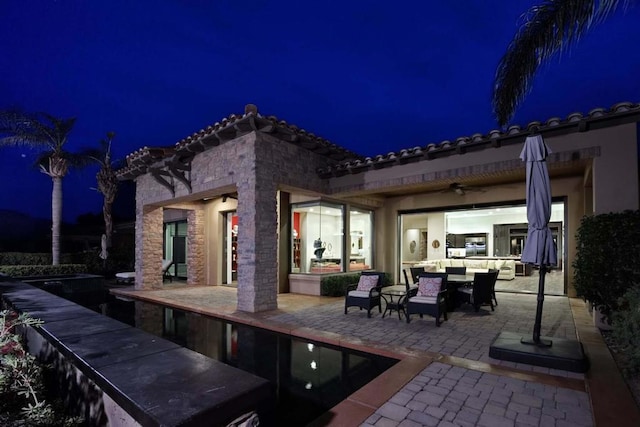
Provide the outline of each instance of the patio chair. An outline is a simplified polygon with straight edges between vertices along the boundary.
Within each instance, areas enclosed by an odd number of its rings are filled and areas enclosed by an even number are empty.
[[[497,306],[498,305],[496,297],[495,288],[495,287],[497,280],[500,271],[497,269],[489,269],[489,271],[487,272],[494,274],[495,276],[492,280],[491,292],[492,298],[495,304],[493,305]]]
[[[169,259],[164,259],[162,260],[162,264],[163,282],[168,279],[171,283],[172,281],[172,275],[171,275],[169,270],[170,268],[173,264],[173,260]]]
[[[493,273],[482,273],[476,272],[474,275],[473,287],[469,287],[459,288],[457,292],[461,302],[472,304],[477,313],[482,305],[490,305],[492,311],[494,311],[494,305],[491,291],[492,289],[492,282],[494,282],[494,277],[498,277]]]
[[[410,273],[410,271],[408,275],[407,270],[409,269],[405,268],[404,267],[403,272],[405,283],[407,285],[409,285],[413,284],[413,281],[409,279]]]
[[[445,272],[449,274],[461,275],[465,275],[466,273],[466,267],[462,266],[463,267],[445,267]]]
[[[371,309],[377,305],[381,314],[381,291],[383,284],[384,272],[362,272],[357,284],[348,285],[345,292],[345,306],[344,313],[347,314],[348,307],[352,306],[356,306],[361,309],[367,309],[367,317],[371,318]]]
[[[421,319],[425,313],[436,318],[436,326],[440,327],[440,316],[443,316],[445,321],[448,321],[446,301],[447,290],[446,273],[438,273],[424,272],[419,275],[417,288],[411,288],[407,284],[406,318],[408,323],[410,323],[410,314],[419,314]]]
[[[425,271],[424,267],[412,267],[410,268],[411,276],[413,280],[412,284],[416,284],[418,281],[420,274],[424,273]]]

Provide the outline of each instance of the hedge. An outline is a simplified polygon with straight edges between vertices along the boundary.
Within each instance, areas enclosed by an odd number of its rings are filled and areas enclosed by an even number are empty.
[[[332,297],[344,296],[347,286],[358,283],[360,275],[360,273],[347,273],[349,274],[330,275],[322,276],[320,286],[321,287],[320,292],[321,296],[334,296]],[[392,284],[391,274],[385,272],[385,276],[383,280],[383,287]]]
[[[46,265],[52,263],[52,258],[50,253],[37,253],[15,252],[0,252],[0,265]],[[70,254],[61,254],[60,264],[70,264],[74,263],[74,254]]]
[[[62,264],[57,266],[49,265],[0,265],[0,273],[16,278],[31,276],[45,276],[62,275],[87,273],[87,266],[83,264]]]

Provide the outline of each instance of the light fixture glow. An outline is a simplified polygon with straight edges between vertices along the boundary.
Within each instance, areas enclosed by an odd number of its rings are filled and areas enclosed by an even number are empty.
[[[315,361],[313,361],[310,363],[310,367],[314,370],[318,369],[317,368],[317,365]]]
[[[312,352],[314,348],[314,344],[310,343],[308,343],[307,346],[309,352]]]
[[[305,389],[310,390],[312,387],[312,383],[308,382],[305,386]]]

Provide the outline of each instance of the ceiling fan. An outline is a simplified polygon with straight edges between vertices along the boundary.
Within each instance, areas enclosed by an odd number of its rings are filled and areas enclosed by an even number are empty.
[[[449,185],[449,187],[441,191],[442,193],[449,192],[453,192],[461,196],[465,195],[468,192],[487,192],[482,188],[478,187],[454,182]]]

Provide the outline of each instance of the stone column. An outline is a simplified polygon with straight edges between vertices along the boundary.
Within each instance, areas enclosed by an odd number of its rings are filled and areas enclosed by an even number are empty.
[[[257,169],[255,175],[247,174],[240,182],[238,186],[238,215],[239,219],[238,246],[238,310],[252,312],[271,310],[277,308],[278,264],[277,219],[276,194],[277,187],[273,177],[273,172],[264,167],[262,174]]]
[[[291,231],[292,227],[290,209],[290,192],[279,191],[279,198],[278,208],[279,218],[279,242],[278,265],[278,293],[284,293],[289,292],[289,284],[288,273],[291,267],[292,249]]]
[[[136,214],[136,225],[135,236],[136,240],[135,251],[135,265],[136,272],[135,289],[140,290],[157,289],[162,288],[163,229],[163,209],[159,207],[138,207]]]
[[[204,253],[205,247],[204,216],[204,210],[203,206],[195,206],[187,212],[187,248],[188,252],[187,257],[187,286],[203,285],[205,281],[204,266],[205,268],[205,257]]]

